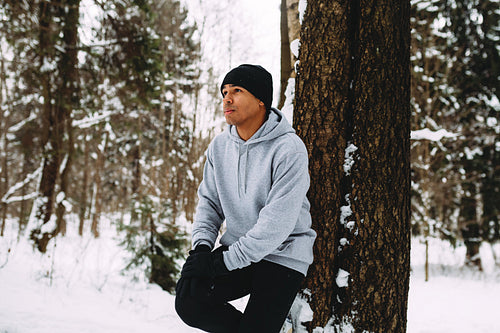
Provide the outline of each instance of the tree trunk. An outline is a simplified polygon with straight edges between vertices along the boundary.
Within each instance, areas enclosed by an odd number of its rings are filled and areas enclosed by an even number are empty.
[[[0,178],[0,184],[2,185],[0,189],[0,199],[7,193],[8,189],[8,144],[7,136],[8,122],[8,117],[5,117],[2,106],[0,109],[0,123],[1,137],[0,142],[4,144],[0,148],[4,152],[0,155],[2,156]],[[7,89],[6,82],[5,69],[3,55],[0,59],[0,73],[2,73],[0,79],[0,105],[3,105],[3,91]],[[6,223],[7,211],[8,205],[4,202],[0,202],[1,210],[1,217],[0,236],[4,236],[5,225]]]
[[[465,265],[471,267],[478,269],[480,271],[482,271],[482,266],[480,254],[479,252],[482,238],[480,234],[480,227],[478,223],[470,223],[461,229],[462,235],[466,249]]]
[[[0,141],[4,144],[1,148],[3,152],[2,155],[1,167],[0,180],[2,186],[0,190],[0,199],[6,194],[9,189],[9,165],[8,160],[9,160],[7,132],[7,119],[2,116],[0,124],[0,128],[2,129],[2,137]],[[0,202],[1,212],[1,217],[0,236],[4,236],[5,227],[6,223],[8,206],[7,202]]]
[[[281,60],[280,69],[281,69],[279,102],[278,107],[280,110],[283,106],[285,101],[285,93],[289,77],[291,73],[292,67],[291,58],[290,43],[288,29],[288,14],[286,0],[281,0],[280,12],[281,14],[280,23],[281,45]]]
[[[97,157],[95,170],[94,177],[94,199],[92,219],[91,227],[91,231],[95,238],[99,237],[99,222],[100,216],[102,209],[102,179],[101,174],[104,170],[105,154],[109,133],[105,132],[103,135],[103,139],[100,145],[98,145],[102,148],[97,147]]]
[[[296,86],[294,124],[308,148],[310,159],[311,187],[309,193],[314,228],[318,233],[314,251],[315,259],[307,277],[306,286],[310,291],[309,302],[315,316],[307,329],[324,326],[332,319],[337,332],[352,326],[355,332],[404,332],[406,328],[407,299],[409,284],[410,215],[410,184],[409,141],[410,121],[409,2],[384,0],[377,2],[355,0],[342,2],[320,1],[308,2],[301,33],[300,63]]]
[[[18,236],[19,238],[27,223],[27,200],[22,199],[20,203],[19,221]],[[22,178],[25,178],[27,174],[27,169],[28,157],[26,153],[23,153],[22,172],[21,171]],[[27,192],[26,190],[26,186],[23,186],[21,190],[21,196],[24,198]]]
[[[35,229],[31,233],[30,237],[41,252],[45,252],[49,234],[41,235],[41,229],[44,224],[48,223],[52,214],[55,186],[59,169],[61,148],[60,141],[61,135],[57,135],[61,132],[60,116],[55,118],[52,102],[52,93],[50,75],[44,72],[41,76],[43,97],[41,135],[42,147],[44,158],[43,162],[42,175],[39,187],[39,195],[41,199],[38,206],[34,206],[35,211],[36,224]],[[39,41],[39,49],[40,67],[46,61],[51,61],[51,57],[54,50],[54,34],[51,29],[54,13],[54,5],[50,2],[41,2],[39,10],[39,22],[40,26]]]
[[[299,0],[286,0],[287,12],[288,34],[288,40],[291,42],[300,37],[300,33],[301,27],[299,15]],[[291,64],[293,65],[297,59],[292,53],[291,56]]]
[[[42,63],[46,54],[54,53],[53,46],[54,34],[51,30],[53,16],[59,16],[62,21],[62,39],[64,48],[57,66],[59,78],[55,79],[45,75],[43,124],[47,127],[44,148],[45,161],[40,186],[40,194],[43,199],[36,216],[38,221],[37,225],[31,236],[40,251],[45,253],[48,242],[60,232],[64,227],[61,223],[65,223],[60,215],[57,219],[56,226],[52,231],[41,233],[41,227],[50,221],[53,211],[56,192],[56,183],[60,184],[60,192],[65,198],[67,183],[63,178],[68,177],[69,169],[64,169],[60,175],[60,169],[63,156],[67,156],[67,163],[71,160],[70,154],[72,150],[71,129],[71,115],[74,105],[78,102],[77,91],[78,63],[77,54],[79,7],[80,0],[67,0],[62,2],[57,1],[40,3],[40,46],[42,50]],[[61,214],[61,208],[58,208],[58,215]]]
[[[84,227],[87,209],[88,194],[90,166],[89,163],[90,148],[90,144],[87,136],[85,132],[84,139],[84,163],[83,178],[83,182],[81,192],[80,206],[79,219],[79,235],[82,236]]]

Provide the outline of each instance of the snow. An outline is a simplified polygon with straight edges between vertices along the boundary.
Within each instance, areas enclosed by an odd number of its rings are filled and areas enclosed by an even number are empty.
[[[87,230],[83,238],[77,235],[77,217],[68,221],[68,236],[56,238],[44,256],[33,250],[26,236],[17,241],[17,223],[8,219],[5,236],[0,239],[0,332],[17,333],[84,333],[88,332],[97,333],[129,333],[150,332],[195,333],[201,331],[187,327],[177,316],[174,309],[174,296],[147,282],[143,278],[136,281],[120,273],[128,254],[118,246],[119,237],[111,223],[112,218],[103,221],[100,228],[102,237],[94,239]],[[420,333],[449,332],[453,333],[486,332],[500,332],[500,324],[496,319],[500,301],[500,272],[494,261],[493,250],[499,258],[499,245],[494,248],[485,243],[481,247],[481,257],[486,266],[483,273],[469,271],[463,267],[464,247],[460,246],[454,249],[447,243],[431,239],[430,258],[431,273],[429,282],[424,282],[424,244],[415,238],[412,244],[412,270],[409,296],[408,333]],[[301,323],[310,320],[312,313],[305,299],[297,298],[293,309]],[[349,273],[340,270],[336,280],[338,286],[345,286]],[[316,332],[333,332],[333,327],[317,328]],[[243,309],[246,299],[235,303],[238,308]],[[134,272],[137,277],[143,272]]]
[[[284,332],[288,332],[290,327],[295,327],[297,332],[296,333],[307,333],[305,326],[302,324],[313,320],[313,312],[310,307],[306,299],[302,296],[297,296],[292,306],[290,311],[294,314],[292,321],[286,320],[284,327]],[[310,295],[310,291],[306,289],[305,294]]]
[[[293,104],[295,93],[295,79],[293,78],[289,78],[285,92],[285,101],[283,106],[281,110],[283,113],[285,117],[289,122],[291,124],[293,124]]]
[[[500,283],[489,281],[481,276],[465,278],[461,276],[452,276],[450,272],[431,278],[430,282],[425,282],[421,271],[413,274],[410,285],[408,317],[408,333],[433,333],[450,332],[454,333],[463,332],[487,333],[500,332],[500,324],[496,319],[500,305]]]
[[[419,130],[416,130],[411,132],[411,139],[414,140],[422,140],[439,141],[444,138],[453,138],[457,136],[457,134],[453,133],[450,132],[444,129],[441,129],[437,131],[433,131],[427,128]]]
[[[339,269],[339,270],[336,277],[336,283],[339,288],[348,287],[348,282],[349,276],[350,274],[346,271],[342,269]]]
[[[174,310],[174,297],[163,291],[156,285],[148,284],[144,280],[135,282],[128,276],[123,276],[120,271],[125,265],[126,252],[118,246],[117,234],[109,221],[101,226],[102,237],[96,239],[88,235],[80,238],[76,233],[77,224],[76,217],[67,237],[59,237],[52,243],[44,256],[33,250],[25,236],[16,243],[16,232],[13,221],[6,227],[11,227],[5,238],[0,236],[0,296],[0,332],[17,333],[38,332],[36,333],[79,332],[119,332],[123,333],[142,332],[200,332],[184,325],[177,316]]]
[[[297,58],[299,57],[300,44],[300,40],[298,39],[294,39],[290,44],[290,49],[293,55]]]
[[[307,9],[307,0],[299,0],[298,8],[299,14],[299,18],[300,24],[302,24],[306,9]]]
[[[355,161],[353,155],[356,150],[357,152],[358,146],[357,148],[354,144],[350,143],[345,150],[345,157],[343,166],[344,172],[346,175],[350,175],[350,171]]]

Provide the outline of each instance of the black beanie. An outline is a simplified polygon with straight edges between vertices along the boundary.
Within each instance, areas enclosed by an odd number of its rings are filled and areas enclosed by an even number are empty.
[[[271,74],[261,66],[258,65],[242,64],[227,73],[221,85],[221,92],[225,84],[232,84],[244,88],[254,95],[258,99],[264,103],[266,110],[270,110],[273,96],[273,86]]]

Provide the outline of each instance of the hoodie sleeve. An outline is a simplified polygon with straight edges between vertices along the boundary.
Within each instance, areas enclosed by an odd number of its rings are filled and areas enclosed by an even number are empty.
[[[302,145],[301,149],[297,149],[288,153],[278,160],[273,169],[273,178],[271,188],[264,207],[260,211],[257,223],[242,237],[236,242],[232,244],[224,254],[224,261],[229,270],[245,267],[254,262],[258,262],[278,248],[290,235],[295,227],[303,206],[309,186],[308,159],[306,148]]]
[[[203,179],[198,190],[198,195],[199,199],[195,221],[193,224],[192,237],[192,244],[193,248],[201,244],[205,244],[213,248],[218,235],[219,230],[225,218],[221,206],[216,186],[214,170],[211,151],[212,146],[210,145],[207,151],[207,158],[204,167]]]

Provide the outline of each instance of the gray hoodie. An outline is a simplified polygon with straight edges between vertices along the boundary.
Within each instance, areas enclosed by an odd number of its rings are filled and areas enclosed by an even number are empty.
[[[241,268],[264,259],[293,269],[306,275],[309,266],[313,259],[312,249],[316,234],[311,228],[310,205],[306,197],[309,186],[308,157],[305,146],[281,112],[272,108],[268,119],[250,139],[245,141],[240,138],[235,127],[230,125],[226,130],[215,138],[208,147],[203,179],[198,191],[199,199],[192,235],[193,248],[200,244],[206,244],[213,248],[222,224],[226,220],[226,229],[219,242],[229,247],[223,256],[225,264],[229,270]]]

